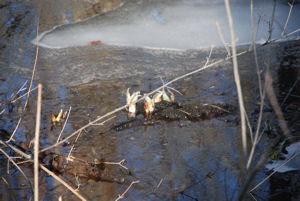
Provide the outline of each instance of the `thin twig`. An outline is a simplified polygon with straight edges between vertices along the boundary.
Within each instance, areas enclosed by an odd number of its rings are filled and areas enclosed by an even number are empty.
[[[166,88],[172,90],[181,95],[183,95],[181,92],[172,87],[167,86]]]
[[[254,187],[248,192],[250,192],[254,191],[256,189],[267,180],[280,169],[290,161],[296,157],[296,156],[300,154],[300,150],[299,152],[295,153],[293,156],[288,159],[282,164],[278,167],[274,169],[272,173],[265,178]]]
[[[272,39],[273,25],[275,17],[275,12],[276,8],[277,0],[274,0],[274,3],[272,13],[272,18],[270,23],[269,21],[269,36],[266,42],[267,43],[269,43],[271,40]]]
[[[230,50],[227,43],[225,42],[224,37],[223,35],[218,21],[216,21],[216,24],[219,36],[227,52],[227,57],[231,56]]]
[[[262,118],[264,103],[265,94],[262,89],[261,79],[259,67],[258,62],[256,47],[255,41],[256,39],[255,29],[253,11],[253,0],[251,0],[250,5],[251,11],[252,39],[252,43],[255,61],[256,69],[257,76],[259,89],[260,101],[260,108],[259,115],[257,123],[256,130],[252,144],[251,150],[248,159],[246,168],[249,169],[250,166],[254,155],[256,146],[258,143],[260,138],[258,137],[260,130],[261,126]],[[251,128],[250,128],[251,130],[253,129]]]
[[[23,157],[27,159],[32,159],[32,156],[29,154],[24,153],[24,152],[17,148],[1,140],[0,139],[0,144],[2,144],[10,148],[14,151],[19,154]]]
[[[210,106],[214,108],[218,109],[225,112],[229,113],[231,112],[223,108],[213,104],[209,104],[205,103],[205,104],[202,105],[205,106]]]
[[[118,162],[99,162],[101,163],[113,165],[118,165],[123,168],[127,170],[129,169],[125,166],[123,164],[125,161],[125,159],[124,159]]]
[[[265,76],[266,88],[266,93],[270,102],[270,103],[274,110],[279,123],[280,127],[282,129],[284,136],[285,134],[288,138],[290,136],[290,132],[288,128],[287,124],[285,120],[282,112],[279,105],[275,94],[274,89],[272,85],[272,78],[269,71],[267,71]]]
[[[38,201],[39,199],[39,159],[38,160],[39,154],[39,138],[40,128],[41,110],[42,92],[42,85],[40,84],[38,84],[38,96],[37,103],[36,122],[35,133],[34,152],[34,201]]]
[[[10,156],[3,150],[0,148],[0,150],[8,159],[22,174],[24,177],[28,182],[31,188],[32,192],[33,192],[32,184],[31,183],[29,179],[25,174],[21,168],[16,164],[14,160],[12,160]]]
[[[257,200],[251,192],[249,193],[254,200],[257,201]]]
[[[32,160],[23,160],[25,161],[17,162],[18,166],[19,165],[26,163],[32,162]]]
[[[250,121],[248,117],[248,115],[245,115],[246,121],[249,131],[252,145],[254,141],[254,140],[253,137],[254,139],[253,134],[252,127]],[[246,112],[245,110],[245,114],[247,114]]]
[[[208,65],[209,62],[213,51],[214,47],[215,46],[211,45],[210,50],[208,57],[206,57],[206,62],[204,66]]]
[[[155,187],[154,191],[155,193],[158,188],[159,188],[163,181],[163,177],[159,182],[157,186]]]
[[[287,94],[284,99],[280,105],[282,107],[285,103],[288,98],[295,87],[300,79],[299,76],[296,81],[295,81],[293,85],[289,90]]]
[[[50,175],[55,179],[62,184],[67,188],[75,195],[80,199],[84,201],[88,200],[85,198],[73,188],[63,180],[54,173],[52,172],[44,166],[41,164],[40,163],[40,168],[44,170],[44,171]]]
[[[36,87],[32,89],[21,96],[20,96],[17,98],[11,101],[11,103],[13,103],[27,95],[27,94],[32,92],[38,88],[39,87]]]
[[[36,51],[35,59],[33,68],[32,73],[32,75],[30,83],[28,87],[28,91],[26,100],[24,105],[23,110],[18,121],[16,126],[11,136],[7,142],[10,142],[13,138],[15,134],[18,129],[23,117],[25,111],[29,100],[30,95],[29,91],[30,92],[32,85],[36,69],[37,62],[39,50],[39,23],[38,21],[36,30],[37,34],[36,43],[37,44]]]
[[[280,139],[281,138],[277,136],[273,141],[268,147],[266,151],[264,151],[264,152],[261,157],[260,157],[258,161],[253,168],[249,169],[248,170],[248,176],[243,185],[240,191],[239,190],[239,195],[238,199],[239,201],[243,201],[248,191],[249,187],[250,186],[258,171],[261,170],[261,167],[265,162],[269,156],[271,152],[272,152],[275,145],[277,145]]]
[[[13,99],[22,91],[26,89],[26,88],[23,87],[27,84],[28,80],[27,79],[24,83],[19,89],[16,93],[17,94],[12,94],[11,97],[11,99]]]
[[[138,180],[136,181],[132,181],[131,183],[125,191],[120,195],[118,195],[118,198],[114,201],[117,201],[124,198],[125,194],[128,192],[132,185],[141,182]]]
[[[73,150],[75,146],[75,144],[79,138],[80,134],[81,136],[82,131],[80,131],[77,136],[72,145],[68,155],[67,158],[67,164],[70,160],[70,157]]]
[[[179,111],[183,113],[188,115],[189,116],[192,114],[181,109],[176,109]]]
[[[243,95],[241,86],[239,73],[238,66],[236,50],[235,41],[234,29],[233,24],[230,7],[229,2],[228,0],[225,0],[225,4],[229,23],[231,36],[232,56],[233,64],[234,78],[237,90],[240,113],[241,123],[241,127],[242,133],[241,131],[242,139],[243,151],[245,156],[246,156],[247,148],[247,143],[246,128],[245,113],[245,109],[243,99]]]
[[[286,34],[280,38],[272,41],[270,42],[275,42],[281,39],[282,38],[284,38],[294,34],[298,32],[300,32],[300,28],[298,29],[297,29],[287,34]]]
[[[295,0],[293,0],[291,4],[288,2],[288,4],[290,7],[289,13],[286,21],[282,32],[281,35],[282,37],[284,35],[287,25],[289,21],[290,17],[294,4]]]
[[[261,124],[262,120],[263,109],[265,94],[265,89],[262,98],[261,96],[262,100],[261,98],[260,110],[259,114],[258,121],[255,134],[253,143],[251,149],[249,157],[248,156],[247,167],[245,168],[249,169],[253,158],[254,152],[255,154],[255,149],[258,143],[261,138],[260,138],[262,135],[263,134],[259,135],[260,131]]]
[[[71,110],[72,107],[70,106],[67,116],[61,131],[57,139],[57,143],[58,143],[63,132],[67,123]]]
[[[2,176],[1,175],[2,180],[9,186],[9,184],[6,179]]]
[[[91,125],[95,126],[103,126],[106,122],[111,120],[112,119],[117,117],[115,116],[113,116],[104,121],[100,123],[95,123]]]

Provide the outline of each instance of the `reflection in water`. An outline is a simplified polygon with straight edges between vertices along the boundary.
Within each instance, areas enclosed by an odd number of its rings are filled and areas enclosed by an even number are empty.
[[[141,180],[139,184],[132,187],[131,191],[127,193],[128,198],[156,200],[187,200],[189,196],[196,198],[221,200],[225,198],[235,200],[238,194],[241,176],[240,137],[236,113],[220,118],[195,122],[185,120],[170,122],[162,122],[156,125],[135,127],[116,132],[108,129],[115,123],[125,121],[128,112],[124,111],[117,114],[116,118],[102,126],[93,126],[83,132],[72,153],[75,157],[91,160],[96,157],[103,158],[109,161],[119,161],[126,158],[126,166],[130,169],[130,174],[116,166],[109,166],[107,171],[117,177],[125,177],[125,184],[121,184],[89,181],[82,180],[81,192],[88,192],[88,197],[94,200],[111,200],[124,191],[132,180]],[[128,49],[103,47],[100,54],[97,48],[86,48],[86,56],[81,54],[80,49],[75,49],[58,52],[41,49],[40,61],[37,73],[37,81],[43,82],[43,116],[41,136],[42,148],[55,143],[60,132],[58,128],[51,131],[50,113],[56,113],[61,109],[66,110],[72,105],[71,114],[65,131],[62,137],[66,136],[97,117],[106,113],[126,103],[126,90],[129,86],[132,90],[140,90],[145,93],[161,85],[159,78],[148,76],[157,74],[161,70],[160,74],[169,79],[173,76],[187,71],[194,66],[200,66],[199,56],[207,55],[207,51],[181,53],[175,52],[151,52],[138,49]],[[199,74],[177,82],[172,86],[183,93],[183,96],[176,95],[176,101],[181,102],[224,103],[236,105],[236,98],[232,96],[234,85],[232,77],[232,70],[229,62],[217,68],[212,68]],[[247,109],[251,111],[255,108],[252,103],[256,95],[257,85],[254,79],[255,72],[247,67],[254,61],[247,56],[242,56],[239,61],[245,94]],[[27,142],[31,141],[34,128],[35,106],[35,95],[29,104],[32,109],[26,114],[20,134],[28,132]],[[65,188],[61,186],[45,193],[46,198],[62,194],[65,198],[74,199],[73,195],[63,193]],[[70,149],[69,145],[55,148],[56,153],[68,154]],[[121,69],[116,73],[112,73],[110,69],[105,67],[109,63]],[[137,58],[153,57],[152,65],[159,68],[154,68],[142,59]],[[215,58],[226,56],[226,52],[219,50]],[[60,68],[55,68],[49,55],[55,59],[55,63],[61,64]],[[58,185],[53,180],[48,178],[52,183],[47,188]],[[79,53],[80,60],[68,60],[68,58],[76,58]],[[129,54],[134,56],[130,60],[124,61],[129,58]],[[161,185],[154,191],[161,179]],[[95,61],[94,67],[88,68]],[[111,75],[107,78],[102,74]],[[68,143],[74,143],[72,138]],[[68,178],[75,182],[74,178]],[[94,59],[93,55],[99,56]],[[88,82],[87,84],[78,84]]]

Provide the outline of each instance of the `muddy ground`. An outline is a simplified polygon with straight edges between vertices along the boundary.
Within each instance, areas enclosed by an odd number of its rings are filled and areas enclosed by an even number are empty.
[[[75,157],[91,162],[96,158],[103,158],[107,161],[116,162],[125,159],[126,170],[116,165],[107,165],[105,171],[117,178],[125,178],[125,183],[108,182],[80,179],[80,193],[91,200],[113,200],[127,188],[131,181],[139,180],[126,195],[126,200],[236,200],[245,180],[243,169],[244,165],[240,135],[239,112],[234,112],[224,116],[194,121],[187,119],[164,121],[158,124],[138,126],[118,131],[109,129],[127,120],[127,113],[124,109],[103,126],[91,126],[82,133],[72,152]],[[58,49],[40,48],[36,74],[33,84],[43,83],[41,135],[41,149],[55,143],[60,132],[60,126],[53,126],[50,116],[51,113],[57,114],[60,109],[67,110],[72,106],[72,110],[63,135],[65,137],[94,119],[126,104],[126,88],[147,93],[162,85],[160,77],[167,81],[202,66],[205,62],[210,50],[169,51],[99,45]],[[29,42],[35,35],[36,21],[34,17],[36,14],[29,5],[17,1],[12,3],[2,3],[0,10],[8,13],[4,19],[5,27],[1,29],[0,78],[1,109],[6,109],[0,118],[0,127],[11,133],[14,129],[22,108],[25,102],[24,98],[14,104],[9,104],[12,94],[16,92],[26,80],[30,80],[36,47]],[[300,41],[291,41],[270,44],[258,49],[259,63],[263,73],[269,65],[274,82],[274,86],[279,102],[285,102],[281,107],[292,135],[299,136],[299,112],[300,83],[296,82],[300,75]],[[184,95],[176,94],[176,101],[182,104],[221,104],[237,106],[237,95],[233,79],[231,61],[226,61],[202,72],[173,83],[172,86]],[[238,57],[238,59],[247,113],[252,124],[255,126],[260,104],[254,58],[252,52]],[[254,191],[257,200],[279,200],[283,197],[287,200],[297,200],[299,193],[294,187],[298,185],[298,172],[275,175]],[[1,167],[0,200],[29,200],[32,195],[28,183],[18,171],[10,164],[10,174],[7,173],[7,160],[1,154]],[[51,177],[41,171],[40,180],[40,194],[42,200],[56,200],[61,194],[64,200],[75,200],[75,196]],[[16,134],[16,139],[27,144],[34,138],[36,98],[36,92],[31,95],[23,121]],[[269,130],[262,138],[257,150],[253,164],[272,142],[275,136],[282,134],[270,105],[265,103],[263,125],[269,125]],[[66,143],[51,150],[56,153],[67,156],[73,143],[73,138]],[[210,62],[226,57],[227,53],[223,48],[215,48],[211,57]],[[261,166],[253,182],[253,186],[268,175]],[[74,178],[61,173],[60,177],[66,180],[76,188],[79,182]],[[31,166],[23,165],[22,168],[31,181],[33,178]],[[41,30],[46,30],[53,26],[52,19],[48,23],[43,18]],[[247,50],[249,46],[240,46],[237,51]],[[14,154],[9,149],[5,149],[10,154]],[[248,194],[246,199],[253,200]],[[289,93],[288,99],[283,98]]]

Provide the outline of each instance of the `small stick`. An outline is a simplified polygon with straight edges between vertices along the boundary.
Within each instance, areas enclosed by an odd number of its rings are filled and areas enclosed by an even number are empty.
[[[39,152],[39,138],[40,128],[41,110],[42,92],[42,85],[40,84],[38,84],[38,96],[37,103],[36,122],[35,134],[34,151],[34,201],[38,201],[39,199],[39,171],[38,173],[39,167],[39,158],[38,160]]]
[[[208,65],[210,59],[213,51],[214,47],[212,44],[210,50],[208,57],[206,57],[206,62],[204,66]]]
[[[18,129],[23,117],[23,115],[25,111],[29,100],[30,94],[31,93],[29,93],[32,86],[33,81],[36,69],[37,61],[39,53],[39,23],[38,21],[36,30],[37,34],[37,43],[35,59],[33,68],[32,73],[32,75],[30,83],[28,87],[28,91],[25,103],[23,109],[23,110],[18,121],[16,126],[11,136],[7,142],[7,143],[11,141],[13,138],[15,134]]]
[[[125,161],[125,159],[124,159],[119,162],[99,162],[101,163],[113,165],[118,165],[127,170],[129,169],[125,166],[123,164]]]
[[[9,184],[6,179],[2,176],[2,180],[9,186]]]
[[[256,189],[267,180],[281,168],[285,165],[290,161],[296,157],[296,156],[300,154],[300,151],[298,152],[288,159],[282,164],[280,166],[273,170],[273,172],[265,178],[254,187],[248,192],[250,192],[254,191]]]
[[[108,121],[116,117],[117,116],[112,116],[114,117],[109,118],[106,120],[100,123],[95,123],[91,125],[95,126],[102,126]]]
[[[260,138],[259,135],[260,130],[261,126],[262,118],[264,103],[265,93],[265,89],[263,92],[261,81],[260,71],[259,69],[257,55],[255,40],[256,40],[255,29],[254,22],[253,24],[254,19],[253,12],[253,0],[251,0],[251,5],[250,3],[251,9],[251,14],[252,34],[252,43],[255,61],[257,77],[258,80],[259,92],[261,102],[260,105],[260,110],[255,133],[254,140],[253,137],[252,128],[248,128],[251,130],[251,139],[253,139],[252,142],[253,143],[251,149],[250,154],[248,158],[247,165],[247,169],[249,169],[251,164],[252,160],[255,150],[256,146],[258,143]]]
[[[192,114],[181,109],[176,109],[179,111],[188,115],[189,116]]]
[[[249,193],[254,200],[257,201],[257,200],[251,192]]]
[[[62,129],[57,139],[57,143],[58,143],[63,132],[67,123],[71,110],[72,107],[70,106],[68,113],[68,114],[65,121]]]
[[[300,27],[299,29],[297,29],[289,33],[284,35],[282,38],[284,38],[294,34],[300,31]],[[275,42],[281,39],[276,39],[278,40],[272,40]],[[272,41],[271,40],[271,42],[272,42]]]
[[[139,180],[135,181],[131,182],[131,183],[125,191],[120,195],[118,195],[118,198],[114,201],[117,201],[124,198],[125,194],[128,192],[132,185],[141,182]]]
[[[205,106],[210,106],[216,108],[225,112],[229,113],[231,112],[223,108],[213,104],[202,104]]]
[[[0,144],[2,144],[10,148],[14,151],[19,154],[23,157],[27,159],[31,159],[33,157],[29,154],[24,153],[22,150],[21,150],[5,142],[1,140],[0,139]]]
[[[20,96],[17,98],[11,101],[11,103],[13,103],[27,95],[27,94],[32,92],[38,88],[39,87],[36,87],[32,89],[21,96]]]
[[[275,13],[276,7],[277,2],[276,1],[278,0],[274,0],[274,3],[272,13],[272,18],[270,23],[269,24],[269,36],[266,42],[267,43],[269,43],[271,40],[272,39],[273,25],[275,17]]]
[[[40,163],[40,168],[42,169],[50,175],[55,179],[62,184],[67,188],[75,195],[80,199],[84,201],[88,200],[85,198],[73,188],[63,180],[54,173],[52,172],[44,166],[41,164]]]
[[[22,174],[24,177],[28,182],[31,188],[31,189],[33,193],[33,190],[32,185],[30,181],[21,168],[16,164],[14,160],[12,160],[10,156],[3,150],[0,148],[0,150],[8,159]]]
[[[288,4],[290,7],[289,13],[286,21],[282,32],[281,35],[281,37],[284,36],[285,31],[290,18],[291,13],[294,5],[295,0],[293,0],[291,5],[288,1]]]
[[[252,142],[254,142],[252,129],[250,121],[248,117],[248,115],[246,115],[245,116],[247,124],[250,134],[250,136],[252,144],[254,143]],[[246,110],[245,113],[246,114]]]
[[[25,160],[17,163],[18,165],[30,162],[32,162],[32,160]]]
[[[163,177],[162,180],[161,178],[158,184],[154,190],[155,193],[158,188],[159,188],[163,181]]]
[[[233,23],[231,13],[229,2],[228,0],[225,0],[225,4],[229,23],[231,36],[232,56],[233,64],[234,78],[237,90],[238,95],[238,99],[240,112],[241,124],[241,128],[242,142],[244,155],[246,156],[247,150],[247,143],[246,128],[245,113],[245,109],[244,105],[243,96],[240,79],[238,67],[237,56],[236,52],[235,39]]]
[[[293,85],[289,90],[287,94],[284,99],[280,105],[282,107],[288,98],[295,87],[300,79],[299,76],[298,78],[294,83]]]
[[[265,77],[266,89],[266,93],[270,102],[270,103],[274,110],[279,123],[280,128],[282,129],[284,135],[288,136],[287,137],[291,136],[287,124],[285,120],[282,112],[279,105],[275,94],[274,89],[272,85],[272,78],[270,74],[271,73],[267,71]]]
[[[76,143],[78,139],[82,132],[83,131],[80,131],[77,136],[74,142],[73,143],[71,148],[67,157],[67,164],[70,160],[71,154],[75,146],[74,144]]]
[[[227,43],[225,42],[224,37],[223,35],[218,21],[216,21],[216,24],[219,36],[227,52],[227,57],[231,56],[230,50]]]
[[[174,91],[181,95],[183,95],[181,92],[172,87],[166,86],[166,88]]]
[[[27,84],[28,80],[26,80],[22,86],[21,85],[21,89],[20,87],[16,94],[12,94],[11,97],[13,99],[22,91],[26,88],[23,87]]]
[[[77,188],[74,190],[79,191],[81,185],[79,179],[79,178],[75,172],[75,177],[77,184]]]

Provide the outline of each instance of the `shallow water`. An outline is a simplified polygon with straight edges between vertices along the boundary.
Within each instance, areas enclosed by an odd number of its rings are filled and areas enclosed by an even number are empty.
[[[241,148],[238,121],[238,112],[224,117],[195,122],[185,120],[172,122],[163,122],[157,125],[136,127],[117,132],[111,131],[100,134],[115,123],[125,121],[128,114],[124,111],[116,114],[115,118],[107,123],[104,127],[94,126],[86,130],[81,136],[74,152],[74,156],[87,160],[91,160],[95,157],[102,157],[109,161],[118,161],[125,159],[131,175],[117,166],[110,166],[107,171],[119,177],[125,177],[125,184],[121,185],[104,182],[82,181],[81,191],[85,196],[94,200],[114,200],[116,196],[124,191],[131,181],[140,180],[140,184],[135,184],[125,197],[129,199],[164,200],[189,200],[188,196],[204,199],[226,199],[226,197],[235,199],[242,184],[240,171],[242,167]],[[58,50],[41,49],[36,75],[36,82],[43,83],[43,116],[41,132],[42,148],[55,143],[59,132],[59,128],[51,129],[50,112],[57,113],[62,107],[65,111],[72,105],[71,114],[63,136],[66,136],[95,118],[125,104],[125,91],[129,87],[133,90],[140,90],[146,93],[161,85],[160,76],[166,81],[202,65],[209,50],[189,52],[153,51],[138,49],[129,49],[104,46],[100,48],[96,47],[77,48]],[[201,73],[176,82],[171,86],[182,92],[182,96],[176,94],[176,101],[185,103],[199,102],[211,104],[218,103],[237,105],[236,93],[232,75],[231,62],[225,62],[220,65],[206,70]],[[248,67],[254,65],[250,55],[240,57],[239,62],[247,109],[251,111],[256,108],[257,92],[257,84],[255,70]],[[28,141],[33,137],[35,110],[35,95],[32,95],[28,112],[18,133],[18,139]],[[45,199],[56,199],[58,195],[63,195],[65,199],[75,199],[70,192],[66,193],[63,186],[52,188],[58,185],[53,179],[46,177],[43,195]],[[12,81],[28,79],[30,73],[15,74],[13,69],[7,69],[7,74],[12,76],[11,80],[2,81],[2,88],[11,86]],[[260,53],[269,53],[271,58],[276,58],[277,51],[281,49],[280,44],[262,49]],[[211,62],[226,55],[225,51],[221,49],[216,49]],[[58,147],[53,150],[57,153],[67,154],[71,146]],[[5,114],[6,118],[17,120],[18,116],[15,111]],[[3,126],[9,130],[13,129],[15,123],[1,122]],[[161,185],[155,189],[161,179]],[[117,69],[111,71],[113,65]]]
[[[125,184],[120,184],[80,180],[80,192],[86,197],[92,200],[113,200],[127,188],[131,181],[140,180],[140,183],[133,185],[125,197],[129,200],[197,200],[236,200],[241,187],[244,183],[242,170],[244,162],[242,156],[238,111],[227,116],[203,121],[194,122],[186,120],[165,122],[151,126],[134,127],[121,131],[107,131],[113,124],[126,121],[126,111],[116,113],[116,117],[102,126],[92,126],[82,133],[73,152],[73,156],[86,160],[92,160],[96,157],[102,157],[109,161],[117,162],[125,158],[129,172],[115,165],[108,166],[106,171],[117,177],[125,177]],[[129,87],[133,90],[139,90],[143,93],[147,93],[161,85],[160,77],[167,81],[204,65],[210,49],[182,51],[153,50],[102,45],[68,48],[56,50],[40,48],[34,87],[39,82],[43,84],[42,118],[41,129],[41,148],[46,147],[56,142],[60,130],[58,126],[51,130],[50,113],[57,114],[61,108],[67,110],[72,106],[71,114],[62,137],[65,137],[90,121],[126,104],[125,91]],[[23,35],[23,39],[7,41],[6,46],[0,50],[0,82],[1,102],[6,110],[0,120],[0,127],[12,132],[19,117],[19,113],[26,99],[15,104],[10,113],[6,103],[25,81],[30,79],[34,59],[35,47],[28,42],[30,37],[36,33],[32,31],[27,35]],[[233,80],[231,61],[228,61],[174,83],[171,85],[184,95],[176,95],[176,101],[183,103],[222,103],[237,105],[236,89]],[[285,55],[291,46],[299,46],[299,41],[268,45],[258,50],[260,66],[269,63],[275,84],[275,90],[280,94],[286,94],[295,80],[288,76],[282,78],[279,70]],[[257,79],[253,55],[248,54],[239,57],[239,65],[246,106],[251,121],[255,122],[259,105]],[[1,200],[29,200],[30,195],[27,183],[19,172],[14,170],[11,175],[6,174],[7,167],[5,162],[1,162],[1,174],[10,184],[1,183]],[[56,200],[61,194],[64,200],[75,200],[74,195],[51,178],[42,173],[40,191],[43,200]],[[36,92],[31,95],[28,108],[21,125],[16,135],[16,139],[27,143],[34,137]],[[227,53],[223,48],[215,48],[211,57],[210,62],[226,57]],[[269,195],[269,184],[267,181],[256,193],[266,199]],[[51,151],[67,155],[71,145],[66,144]],[[262,153],[269,140],[265,135],[256,153]],[[297,97],[299,86],[288,103],[298,106]],[[262,169],[253,183],[257,183],[266,176]],[[22,166],[28,177],[32,179],[31,167]],[[299,75],[298,67],[294,66],[291,75]],[[76,186],[76,179],[62,176]],[[296,123],[291,125],[296,135],[298,127]],[[246,50],[249,46],[241,46],[238,51]],[[292,50],[289,54],[299,54]],[[296,119],[297,115],[289,118]]]

